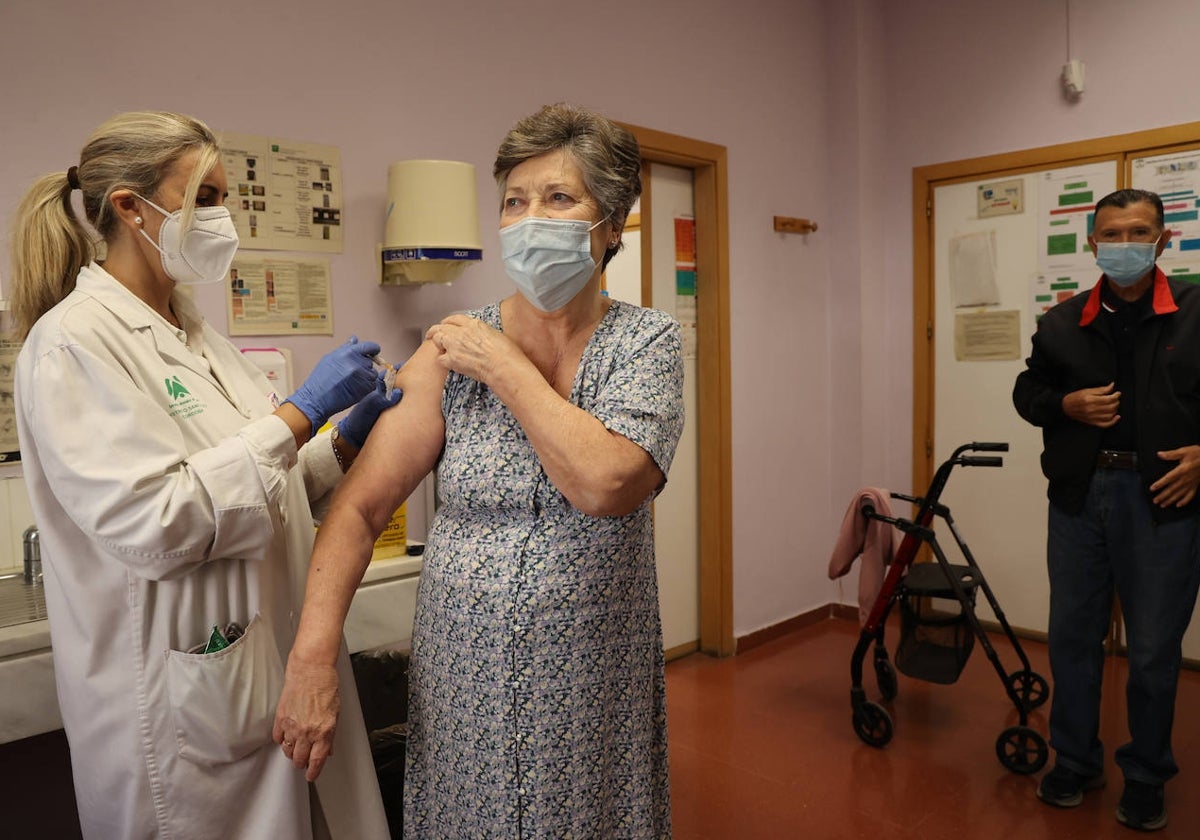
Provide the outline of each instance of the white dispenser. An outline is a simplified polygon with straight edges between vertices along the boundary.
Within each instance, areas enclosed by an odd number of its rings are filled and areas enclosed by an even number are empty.
[[[383,284],[449,283],[456,279],[465,267],[482,259],[482,249],[479,229],[475,169],[472,164],[454,161],[430,160],[409,160],[390,164],[388,172],[388,204],[384,245],[380,247]]]

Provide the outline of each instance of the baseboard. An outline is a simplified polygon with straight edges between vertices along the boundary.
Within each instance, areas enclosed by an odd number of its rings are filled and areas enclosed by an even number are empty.
[[[860,620],[857,606],[838,603],[830,603],[735,639],[735,653],[740,654],[801,629],[828,619],[834,619],[856,622]],[[1012,627],[1013,634],[1020,640],[1046,643],[1047,632],[1017,627]],[[1114,641],[1105,646],[1108,655],[1127,656],[1127,647]],[[984,630],[990,633],[1004,633],[998,621],[981,619],[980,623]],[[1182,667],[1191,670],[1200,670],[1200,660],[1183,657]]]
[[[736,639],[736,652],[741,653],[824,620],[831,619],[859,622],[859,611],[856,605],[837,603],[830,603]],[[1045,642],[1047,637],[1045,632],[1013,627],[1013,633],[1018,639]],[[1003,633],[1002,629],[997,621],[980,619],[980,623],[985,631]]]
[[[798,630],[832,618],[858,621],[858,607],[836,603],[830,603],[735,639],[735,652],[740,654]]]

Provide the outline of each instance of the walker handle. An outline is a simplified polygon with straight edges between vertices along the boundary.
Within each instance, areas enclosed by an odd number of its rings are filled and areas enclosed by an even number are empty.
[[[963,466],[992,467],[1000,467],[1003,463],[1003,459],[998,456],[961,456],[958,462]]]
[[[970,449],[976,451],[1009,451],[1009,444],[1006,442],[977,442],[970,444]]]

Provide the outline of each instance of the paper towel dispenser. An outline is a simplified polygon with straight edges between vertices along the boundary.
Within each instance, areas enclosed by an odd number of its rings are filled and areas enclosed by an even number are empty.
[[[465,162],[437,160],[408,160],[390,164],[388,172],[388,205],[386,217],[385,243],[380,247],[382,269],[381,282],[386,285],[432,283],[447,284],[458,278],[464,268],[483,259],[479,228],[475,167]]]

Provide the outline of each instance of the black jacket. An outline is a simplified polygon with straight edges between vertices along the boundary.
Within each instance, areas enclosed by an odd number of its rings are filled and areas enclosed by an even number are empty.
[[[1039,320],[1026,370],[1018,375],[1013,392],[1013,403],[1022,418],[1043,429],[1042,469],[1049,482],[1048,495],[1051,502],[1070,514],[1082,509],[1105,430],[1069,419],[1062,410],[1062,397],[1079,389],[1103,386],[1116,380],[1116,350],[1108,330],[1099,320],[1102,280],[1092,289],[1053,307]],[[1200,443],[1200,286],[1168,278],[1157,267],[1152,291],[1153,315],[1137,327],[1134,340],[1134,404],[1139,471],[1148,493],[1149,486],[1178,463],[1157,458],[1156,452]],[[1200,508],[1200,494],[1184,508],[1156,508],[1156,519],[1163,522],[1195,515]]]

